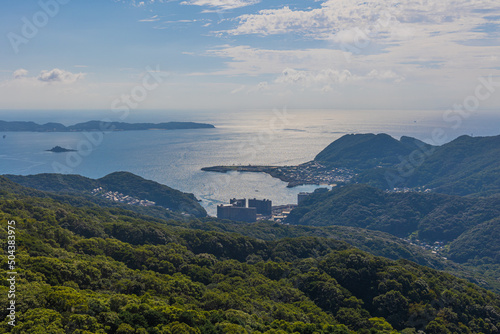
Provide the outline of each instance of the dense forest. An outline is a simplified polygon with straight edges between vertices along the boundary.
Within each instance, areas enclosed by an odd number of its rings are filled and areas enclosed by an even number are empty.
[[[452,241],[471,228],[500,216],[500,196],[481,198],[470,198],[440,194],[411,192],[401,193],[389,193],[369,186],[356,184],[337,187],[328,192],[320,192],[312,195],[300,205],[298,209],[293,210],[286,222],[294,224],[323,226],[328,225],[340,225],[358,227],[388,232],[399,237],[407,237],[414,233],[418,238],[432,242],[437,241]]]
[[[500,297],[466,281],[407,260],[393,260],[368,254],[344,242],[325,236],[294,236],[263,239],[229,231],[202,230],[224,225],[219,222],[163,220],[120,208],[101,207],[91,202],[78,206],[72,205],[69,194],[61,201],[40,191],[24,188],[3,178],[0,193],[0,207],[2,247],[6,249],[7,221],[15,221],[18,269],[17,288],[17,327],[10,327],[5,317],[8,311],[3,309],[0,332],[25,333],[298,333],[416,333],[420,330],[430,333],[498,333],[500,326]],[[0,294],[2,305],[6,305],[8,284],[4,279]],[[1,270],[5,277],[7,258],[3,256]],[[300,232],[283,230],[283,234]]]
[[[287,223],[311,226],[333,226],[337,225],[361,228],[386,232],[398,237],[416,240],[430,244],[437,242],[446,246],[439,253],[457,263],[465,265],[472,271],[476,271],[497,281],[494,285],[498,285],[498,277],[500,277],[500,251],[498,240],[500,233],[500,196],[472,198],[440,194],[411,192],[401,193],[389,193],[369,186],[356,184],[337,187],[328,192],[319,192],[312,195],[290,214]]]

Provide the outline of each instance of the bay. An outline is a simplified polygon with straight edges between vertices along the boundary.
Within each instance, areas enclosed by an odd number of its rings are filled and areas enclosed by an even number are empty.
[[[271,199],[274,205],[294,204],[300,191],[312,191],[318,186],[306,186],[287,188],[287,184],[266,174],[246,173],[232,173],[224,174],[201,172],[202,167],[218,165],[262,164],[267,165],[294,165],[312,160],[320,151],[333,141],[348,133],[387,133],[397,138],[406,134],[431,143],[433,131],[441,130],[449,141],[463,134],[479,136],[498,135],[499,116],[494,112],[479,113],[463,120],[457,128],[452,127],[457,124],[443,120],[443,111],[367,111],[295,110],[278,109],[240,112],[216,112],[210,111],[180,112],[136,111],[123,121],[131,122],[195,121],[214,124],[217,129],[161,131],[136,131],[86,134],[82,133],[0,133],[6,138],[0,138],[0,174],[17,174],[22,175],[61,172],[99,178],[116,171],[128,171],[185,192],[194,193],[211,215],[215,215],[217,205],[235,197]],[[115,115],[105,111],[85,111],[72,118],[67,113],[39,111],[32,111],[19,114],[0,112],[0,120],[29,120],[41,122],[64,120],[65,125],[93,119],[103,119],[118,120]],[[73,149],[78,149],[78,153],[54,153],[45,151],[57,145]]]

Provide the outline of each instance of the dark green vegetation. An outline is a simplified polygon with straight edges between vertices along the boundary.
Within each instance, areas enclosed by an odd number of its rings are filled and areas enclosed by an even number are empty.
[[[429,250],[407,242],[388,233],[345,226],[326,226],[322,227],[294,225],[285,225],[267,222],[260,222],[249,224],[238,223],[227,221],[215,221],[209,218],[198,222],[190,222],[187,227],[206,231],[229,232],[237,233],[247,236],[269,241],[287,238],[314,237],[326,238],[346,242],[359,249],[377,256],[382,256],[393,260],[406,259],[431,268],[445,271],[495,292],[500,292],[500,280],[498,279],[500,271],[500,265],[492,264],[491,259],[485,258],[478,260],[470,260],[461,264],[443,258],[444,254],[434,254]]]
[[[476,259],[490,258],[492,263],[500,264],[500,217],[475,226],[462,234],[450,245],[449,251],[457,262],[463,262]]]
[[[417,239],[431,244],[439,240],[448,245],[439,253],[458,263],[464,264],[470,269],[478,271],[486,277],[492,277],[498,287],[500,272],[500,247],[498,242],[500,235],[500,196],[473,198],[430,193],[389,193],[364,185],[348,185],[343,187],[333,188],[330,192],[314,194],[289,215],[287,222],[293,224],[316,226],[338,225],[362,228],[386,232],[396,236]]]
[[[405,186],[414,187],[425,186],[436,192],[459,195],[480,195],[484,196],[500,193],[500,136],[490,137],[478,137],[462,136],[451,142],[437,148],[415,171],[405,182]]]
[[[336,225],[358,227],[387,232],[399,237],[407,237],[413,233],[420,239],[431,242],[438,241],[452,241],[468,230],[484,222],[500,216],[500,196],[484,198],[469,198],[441,194],[408,192],[404,193],[390,193],[365,185],[347,185],[342,187],[335,187],[330,192],[313,194],[289,216],[287,222],[294,224],[319,226]]]
[[[203,217],[207,216],[205,209],[200,205],[193,194],[184,193],[153,181],[147,180],[128,172],[116,172],[96,180],[77,175],[47,174],[32,175],[26,176],[6,175],[7,178],[19,184],[39,190],[51,192],[58,194],[73,194],[85,196],[86,200],[96,202],[100,205],[109,206],[118,204],[115,202],[109,201],[97,196],[91,196],[91,191],[102,186],[104,191],[110,191],[120,193],[140,199],[152,201],[156,203],[156,207],[144,207],[128,205],[128,209],[162,218],[173,218],[170,212],[177,213],[184,213],[198,217]]]
[[[500,296],[460,279],[404,260],[394,261],[374,256],[354,248],[346,243],[323,237],[300,237],[263,240],[229,232],[203,231],[194,226],[213,228],[222,223],[166,221],[151,218],[118,208],[104,208],[94,205],[76,207],[47,197],[29,195],[38,191],[21,187],[0,176],[0,207],[2,246],[5,250],[7,237],[6,220],[15,220],[18,265],[17,296],[17,327],[11,328],[4,320],[0,325],[0,331],[19,333],[266,333],[397,333],[414,333],[421,329],[429,333],[497,333],[500,326]],[[277,234],[302,233],[298,230],[287,230],[268,224],[268,228]],[[1,305],[6,305],[7,288],[5,279],[0,293]],[[6,258],[2,257],[1,273],[6,274]],[[258,234],[259,223],[248,227]],[[2,307],[2,320],[7,311]]]
[[[391,189],[395,187],[422,188],[430,189],[434,192],[456,195],[466,195],[487,196],[500,193],[500,136],[488,137],[478,137],[462,136],[442,146],[430,146],[414,138],[404,137],[399,141],[385,134],[361,134],[357,135],[347,135],[334,142],[319,154],[314,160],[331,166],[352,168],[357,170],[360,174],[352,180],[357,183],[365,183],[384,189]]]
[[[120,131],[143,130],[150,130],[154,129],[161,130],[192,129],[216,128],[213,125],[209,124],[189,122],[172,122],[153,124],[155,123],[135,123],[111,122],[91,121],[69,126],[67,127],[59,123],[47,123],[42,125],[33,122],[13,121],[15,122],[0,121],[0,131],[7,132],[15,131],[30,132],[68,132],[73,131],[77,132],[82,131]]]
[[[393,166],[401,162],[399,157],[407,156],[414,151],[422,148],[426,150],[433,149],[430,145],[411,137],[402,137],[399,141],[386,134],[353,134],[346,135],[335,141],[316,156],[314,160],[328,165],[334,167],[343,167],[355,169],[367,169],[382,166]]]

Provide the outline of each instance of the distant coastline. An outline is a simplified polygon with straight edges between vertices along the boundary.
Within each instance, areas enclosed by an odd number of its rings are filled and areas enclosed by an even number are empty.
[[[58,123],[54,123],[38,124],[34,122],[20,121],[14,121],[10,122],[6,121],[0,121],[0,132],[72,132],[95,131],[127,131],[150,130],[170,130],[193,129],[212,129],[216,127],[212,124],[189,122],[177,122],[155,123],[135,123],[113,122],[105,122],[92,120],[88,122],[80,123],[74,125],[68,126]]]

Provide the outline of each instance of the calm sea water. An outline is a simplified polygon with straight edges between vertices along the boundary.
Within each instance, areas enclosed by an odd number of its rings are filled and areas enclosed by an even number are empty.
[[[441,111],[344,111],[271,110],[228,113],[214,112],[135,112],[124,121],[129,122],[194,121],[214,124],[217,129],[161,131],[137,131],[93,134],[91,140],[81,133],[0,133],[0,174],[32,174],[60,172],[63,165],[63,172],[98,178],[116,171],[127,171],[186,192],[194,193],[211,215],[215,215],[216,205],[226,202],[233,197],[254,197],[271,199],[275,205],[295,203],[298,192],[314,190],[316,186],[304,186],[291,189],[284,183],[265,174],[243,173],[222,174],[202,172],[201,168],[207,166],[241,164],[292,165],[309,161],[331,142],[347,133],[387,133],[397,138],[406,134],[429,142],[433,129],[442,128],[450,141],[462,134],[481,136],[500,134],[500,116],[495,113],[478,113],[463,121],[457,129],[452,128],[452,123],[443,122]],[[104,112],[81,112],[76,115],[30,111],[22,113],[0,112],[0,120],[31,120],[39,122],[56,121],[67,125],[87,120],[109,118],[116,121],[116,115],[109,115]],[[78,154],[63,153],[57,154],[44,151],[57,145],[79,150]]]

